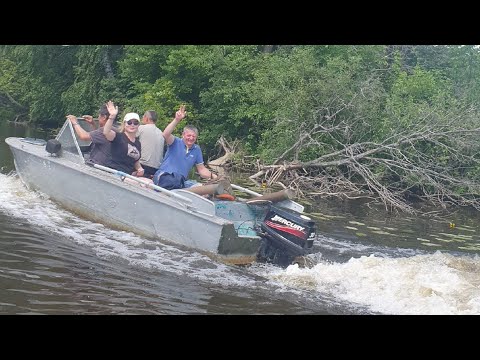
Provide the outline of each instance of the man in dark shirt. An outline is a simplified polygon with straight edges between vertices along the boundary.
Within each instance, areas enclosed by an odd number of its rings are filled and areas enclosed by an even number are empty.
[[[93,163],[105,166],[111,158],[111,142],[106,139],[103,133],[103,128],[110,114],[105,103],[103,104],[99,110],[98,116],[99,128],[89,132],[83,129],[77,121],[77,117],[73,115],[68,115],[67,117],[71,122],[78,137],[82,140],[92,142],[92,146],[89,159]],[[84,115],[83,118],[94,127],[94,122],[92,116],[88,115]]]

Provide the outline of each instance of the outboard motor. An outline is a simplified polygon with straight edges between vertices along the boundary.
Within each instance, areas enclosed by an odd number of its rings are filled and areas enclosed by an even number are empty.
[[[272,205],[265,218],[261,224],[259,232],[263,239],[262,243],[257,256],[260,261],[270,262],[283,267],[290,265],[296,257],[308,254],[313,245],[314,240],[316,236],[316,225],[314,221],[305,215],[292,210]]]

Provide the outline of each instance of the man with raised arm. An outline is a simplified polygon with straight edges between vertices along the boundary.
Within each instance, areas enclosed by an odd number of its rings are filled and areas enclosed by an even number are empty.
[[[169,125],[163,130],[163,136],[167,144],[167,151],[158,171],[154,174],[153,181],[155,184],[169,190],[191,187],[197,183],[193,180],[188,180],[188,175],[194,164],[200,176],[207,179],[216,179],[218,176],[205,167],[202,152],[199,145],[195,143],[198,136],[198,129],[192,125],[186,125],[183,130],[181,138],[171,135],[176,127],[186,116],[185,104],[175,113],[175,117]]]

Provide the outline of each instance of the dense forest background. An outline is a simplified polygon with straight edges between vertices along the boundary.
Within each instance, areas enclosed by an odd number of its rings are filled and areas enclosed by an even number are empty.
[[[67,114],[96,114],[100,105],[110,99],[119,105],[120,116],[127,112],[143,113],[154,109],[159,115],[158,125],[162,130],[173,117],[180,104],[186,104],[189,115],[187,121],[200,129],[199,140],[207,160],[220,156],[218,140],[222,140],[229,162],[252,173],[251,180],[293,188],[305,196],[371,197],[382,200],[387,208],[415,212],[412,200],[422,200],[442,208],[452,205],[480,208],[479,117],[480,93],[480,54],[477,46],[438,46],[224,45],[0,45],[0,121],[26,122],[48,127],[61,126]]]

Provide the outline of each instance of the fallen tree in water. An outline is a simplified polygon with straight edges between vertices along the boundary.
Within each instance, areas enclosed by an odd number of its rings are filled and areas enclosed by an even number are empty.
[[[296,141],[271,164],[265,164],[258,159],[235,156],[231,148],[227,150],[222,166],[244,170],[257,171],[249,177],[254,183],[270,187],[275,185],[296,190],[300,196],[309,198],[322,197],[335,197],[352,199],[367,198],[383,202],[387,210],[397,210],[413,213],[418,212],[412,205],[414,201],[419,200],[438,207],[440,211],[450,206],[470,206],[480,211],[480,183],[476,174],[480,172],[480,162],[478,158],[480,127],[469,127],[467,121],[463,122],[464,127],[458,127],[459,119],[436,119],[432,114],[415,123],[398,131],[393,131],[381,141],[349,142],[348,132],[352,129],[351,124],[341,122],[329,127],[320,124],[312,129],[298,132]],[[292,155],[320,148],[329,150],[308,161],[290,160]]]

